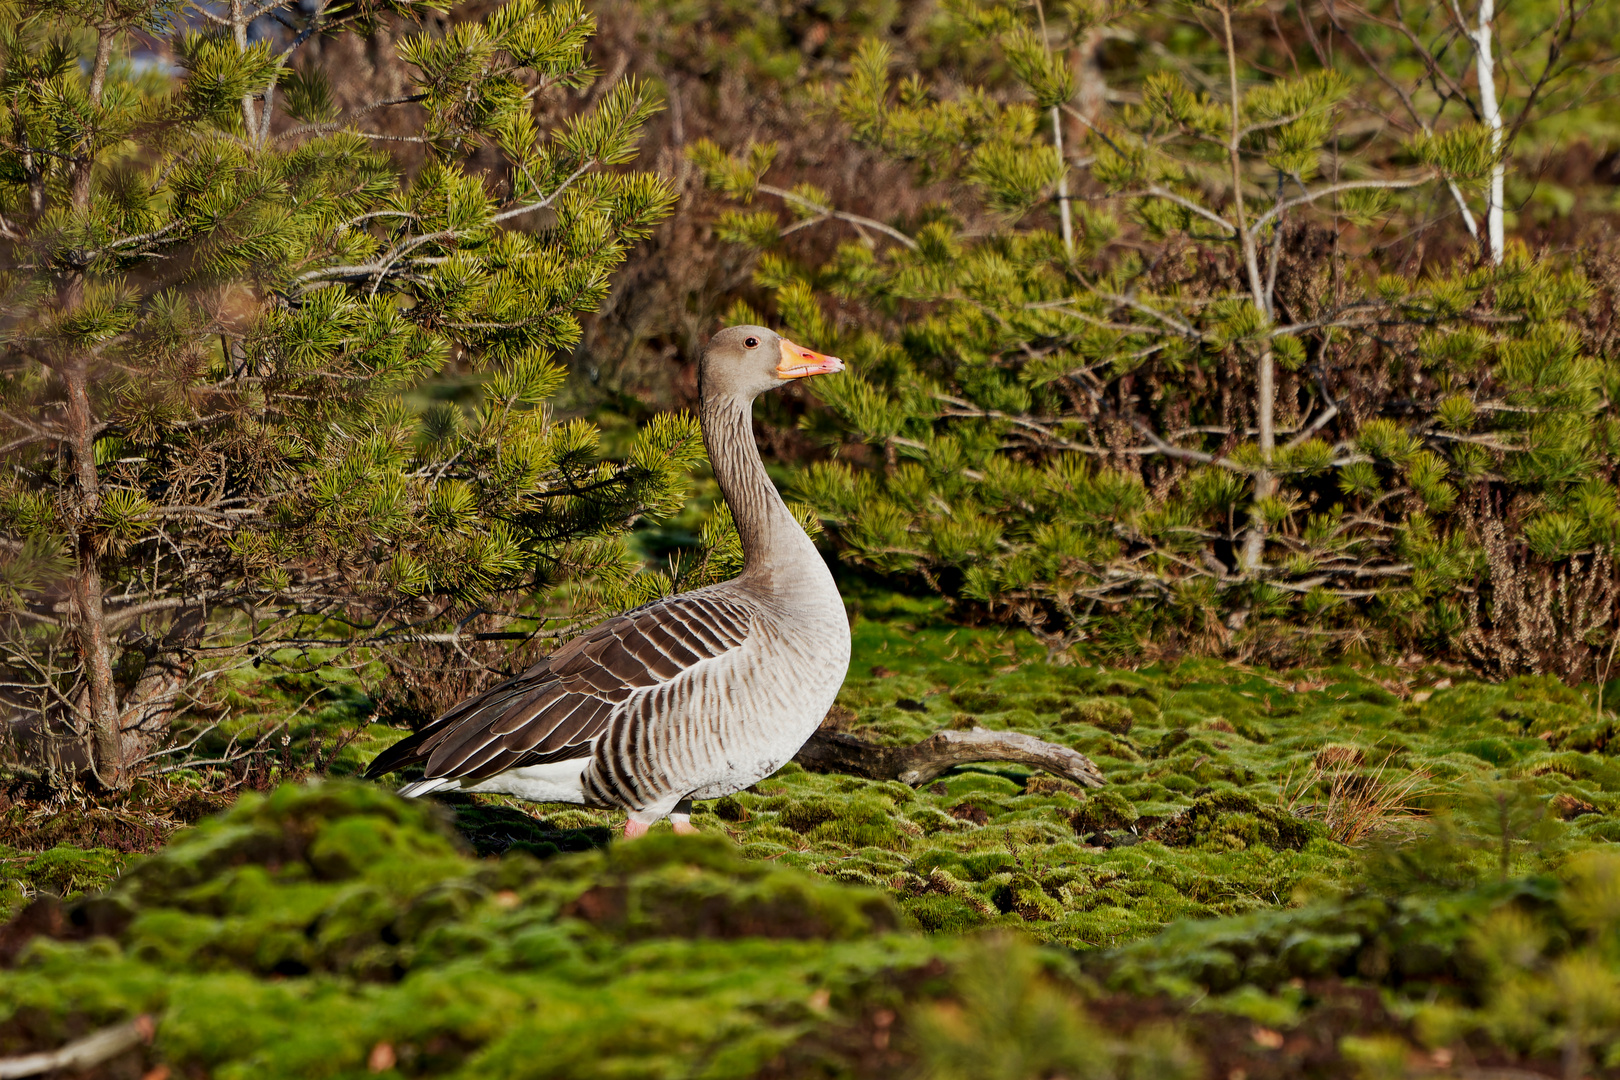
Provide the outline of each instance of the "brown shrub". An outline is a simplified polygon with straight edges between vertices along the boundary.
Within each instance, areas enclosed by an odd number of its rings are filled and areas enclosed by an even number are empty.
[[[1552,566],[1538,559],[1517,539],[1500,516],[1489,514],[1478,520],[1477,527],[1487,560],[1488,605],[1476,591],[1466,604],[1466,627],[1459,640],[1467,656],[1494,678],[1505,678],[1528,673],[1552,674],[1573,685],[1607,676],[1605,656],[1612,657],[1616,607],[1620,594],[1613,559],[1604,546]]]

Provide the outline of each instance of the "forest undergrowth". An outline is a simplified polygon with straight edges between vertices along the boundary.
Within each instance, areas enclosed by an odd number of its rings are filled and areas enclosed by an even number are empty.
[[[1200,657],[1128,668],[1048,663],[1042,645],[1018,631],[947,623],[941,603],[872,590],[854,599],[854,664],[828,725],[881,745],[909,745],[945,727],[1014,730],[1077,749],[1099,764],[1108,785],[1091,792],[1019,764],[964,766],[923,787],[809,772],[793,763],[748,791],[698,806],[695,823],[738,844],[746,856],[889,892],[920,927],[939,932],[1005,924],[1074,948],[1111,948],[1151,934],[1170,922],[1282,906],[1353,880],[1361,847],[1407,842],[1468,799],[1510,798],[1516,818],[1506,826],[1510,872],[1531,871],[1584,846],[1620,840],[1620,767],[1609,754],[1620,727],[1594,687],[1571,688],[1549,677],[1523,677],[1492,684],[1435,666],[1351,665],[1280,671]],[[310,774],[352,775],[404,731],[382,722],[351,675],[339,672],[329,684],[309,675],[244,680],[220,695],[235,715],[197,748],[239,742],[285,719],[268,751],[229,770],[203,766],[156,777],[119,803],[37,802],[17,780],[0,815],[1,904],[8,914],[36,890],[69,895],[98,887],[174,831],[229,804],[231,783],[255,788]],[[464,832],[481,855],[513,848],[539,856],[601,845],[622,821],[609,811],[527,804],[497,795],[453,799]],[[1557,831],[1556,857],[1535,837]]]
[[[937,602],[855,592],[855,665],[831,722],[874,743],[906,744],[947,726],[1013,729],[1083,751],[1109,780],[1091,792],[1017,765],[965,766],[920,789],[787,767],[752,790],[698,808],[703,839],[615,843],[613,814],[479,796],[413,804],[345,778],[397,736],[353,684],[261,679],[232,687],[242,736],[294,701],[305,707],[231,799],[224,771],[175,771],[94,812],[50,811],[14,783],[0,819],[7,924],[0,937],[0,1056],[38,1050],[146,1016],[143,1038],[90,1076],[174,1066],[188,1075],[883,1076],[918,1065],[936,1076],[1403,1076],[1505,1066],[1565,1076],[1606,1075],[1620,1060],[1620,988],[1614,952],[1620,919],[1615,722],[1595,687],[1571,688],[1545,677],[1486,684],[1436,667],[1350,666],[1283,672],[1199,658],[1128,669],[1048,662],[1042,645],[1016,632],[947,624]]]

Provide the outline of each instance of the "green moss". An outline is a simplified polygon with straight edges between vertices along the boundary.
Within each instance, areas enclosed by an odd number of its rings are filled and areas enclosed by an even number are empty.
[[[1201,847],[1214,850],[1244,850],[1254,845],[1264,845],[1273,849],[1300,849],[1313,840],[1327,837],[1327,828],[1320,823],[1303,820],[1275,806],[1263,806],[1253,796],[1237,791],[1226,791],[1198,798],[1188,808],[1155,828],[1150,834],[1153,839],[1172,847]]]
[[[32,897],[39,894],[70,898],[106,887],[132,859],[126,853],[104,848],[85,849],[66,844],[58,844],[39,852],[26,852],[0,846],[0,921],[8,919]]]
[[[1354,745],[1364,753],[1352,771],[1393,782],[1421,770],[1431,776],[1412,800],[1429,812],[1450,807],[1463,787],[1480,779],[1535,783],[1542,799],[1565,789],[1598,812],[1574,819],[1571,844],[1603,842],[1610,805],[1620,806],[1620,774],[1586,696],[1550,680],[1516,680],[1496,687],[1448,676],[1456,685],[1435,689],[1436,673],[1350,667],[1277,673],[1205,659],[1137,670],[1049,664],[1038,642],[1009,632],[933,625],[914,613],[887,620],[865,613],[854,628],[855,661],[840,701],[857,715],[846,730],[888,745],[910,744],[951,723],[947,709],[959,710],[963,726],[1009,727],[1079,750],[1099,762],[1109,785],[1084,797],[1025,767],[988,764],[961,767],[910,794],[885,784],[788,768],[749,791],[697,809],[698,826],[728,833],[751,854],[886,889],[921,925],[942,929],[1010,918],[1045,939],[1087,948],[1122,943],[1180,919],[1232,915],[1290,903],[1296,891],[1354,879],[1357,853],[1323,838],[1329,782],[1309,780],[1314,756],[1329,744]],[[1014,855],[1023,864],[997,872],[1028,873],[1051,903],[1010,904],[985,873],[969,872],[959,859]],[[947,871],[961,888],[917,884]],[[1391,816],[1382,827],[1410,830],[1413,823]],[[901,697],[926,705],[923,712],[895,707]]]
[[[788,766],[754,788],[698,807],[693,821],[704,831],[731,836],[747,858],[884,891],[916,924],[936,930],[1014,923],[1038,938],[1086,949],[1119,946],[1181,920],[1240,915],[1293,904],[1297,896],[1354,882],[1365,873],[1357,852],[1321,838],[1330,784],[1310,779],[1313,761],[1329,745],[1360,750],[1351,772],[1395,781],[1421,769],[1430,778],[1412,802],[1428,814],[1454,807],[1468,786],[1482,781],[1520,785],[1533,801],[1564,795],[1580,801],[1555,854],[1512,845],[1511,873],[1548,869],[1590,847],[1620,839],[1620,762],[1609,753],[1592,696],[1545,679],[1516,680],[1497,686],[1402,669],[1273,672],[1202,659],[1132,671],[1047,663],[1039,643],[1007,632],[946,626],[909,609],[886,620],[866,613],[854,627],[856,660],[840,701],[857,715],[846,724],[858,736],[904,745],[932,734],[961,700],[990,711],[963,722],[999,727],[1018,719],[1029,734],[1092,754],[1109,783],[1089,793],[1023,766],[988,763],[961,767],[918,789]],[[192,831],[156,867],[131,875],[129,890],[151,875],[161,890],[197,888],[198,924],[176,924],[173,948],[212,965],[369,975],[405,963],[379,926],[392,924],[362,883],[402,913],[412,903],[425,926],[458,922],[424,898],[441,880],[464,874],[463,837],[477,853],[555,862],[601,849],[619,823],[609,812],[562,806],[536,807],[484,797],[454,799],[442,821],[424,806],[400,818],[397,801],[378,791],[376,807],[345,803],[354,835],[298,825],[262,800]],[[298,917],[339,885],[358,890],[325,929],[305,938]],[[267,873],[290,913],[282,923],[240,914],[241,897],[262,888]],[[1497,856],[1482,846],[1438,874],[1469,888],[1496,871]],[[1131,725],[1122,735],[1063,718],[1081,707]],[[485,950],[478,937],[446,935],[431,947],[447,957]],[[1420,822],[1393,816],[1378,836],[1409,836]],[[901,698],[924,704],[923,712],[894,705]],[[289,828],[304,846],[284,851]]]
[[[1139,815],[1134,805],[1119,792],[1105,788],[1089,794],[1085,805],[1075,812],[1070,819],[1075,832],[1081,834],[1091,834],[1125,828],[1137,820]]]
[[[97,920],[113,937],[78,943],[35,938],[0,987],[0,1053],[24,1035],[48,1044],[73,1030],[151,1012],[161,1017],[154,1053],[173,1067],[222,1077],[364,1075],[372,1050],[382,1042],[411,1070],[477,1076],[587,1076],[687,1074],[747,1077],[800,1040],[812,1026],[862,1011],[894,972],[915,969],[950,953],[947,945],[896,932],[903,916],[886,896],[747,858],[721,837],[660,837],[541,861],[521,853],[481,862],[463,851],[448,816],[430,804],[408,802],[368,785],[326,783],[244,798],[233,811],[184,834],[119,880],[99,904]]]
[[[1129,704],[1107,698],[1093,698],[1081,702],[1063,712],[1060,719],[1065,723],[1084,723],[1115,735],[1127,735],[1136,721],[1135,713]]]
[[[1387,1033],[1355,1044],[1348,1034],[1338,1045],[1346,1062],[1365,1064],[1373,1050],[1396,1064],[1390,1075],[1399,1075],[1417,1043],[1425,1050],[1471,1047],[1524,1063],[1613,1062],[1620,1051],[1620,1031],[1610,1022],[1568,1023],[1573,1008],[1612,1017],[1620,999],[1613,973],[1620,918],[1612,900],[1620,874],[1620,859],[1608,852],[1588,852],[1567,863],[1560,874],[1501,879],[1467,889],[1435,889],[1414,881],[1386,883],[1287,911],[1260,912],[1239,918],[1177,925],[1147,941],[1086,959],[1087,970],[1117,993],[1205,999],[1204,1008],[1242,1016],[1281,1029],[1311,1030],[1331,1021],[1332,986],[1346,979],[1379,991],[1393,1021]]]
[[[1614,1060],[1620,1033],[1606,1024],[1564,1025],[1570,1001],[1608,1010],[1619,921],[1620,857],[1571,849],[1559,833],[1526,831],[1522,840],[1558,863],[1559,873],[1499,878],[1492,828],[1520,820],[1537,804],[1507,788],[1480,788],[1446,831],[1351,862],[1361,886],[1291,907],[1277,889],[1303,858],[1343,858],[1337,844],[1288,835],[1288,818],[1240,793],[1200,797],[1137,844],[1099,853],[1021,806],[1060,795],[1078,810],[1128,815],[1135,807],[1107,788],[1079,803],[1055,784],[1017,785],[1010,776],[978,771],[964,796],[996,807],[1005,823],[906,852],[861,847],[830,867],[814,848],[755,852],[717,837],[651,837],[538,860],[512,847],[501,858],[472,858],[444,809],[345,782],[283,788],[199,825],[129,871],[104,895],[71,901],[56,924],[72,940],[28,940],[0,987],[0,1055],[59,1045],[81,1031],[147,1013],[158,1017],[156,1041],[118,1067],[135,1075],[154,1066],[220,1077],[369,1075],[383,1047],[401,1074],[472,1077],[896,1075],[944,1061],[1042,1061],[1096,1075],[1190,1076],[1265,1064],[1267,1049],[1244,1036],[1232,1047],[1233,1019],[1339,1048],[1330,1062],[1364,1062],[1372,1048],[1389,1057],[1460,1045],[1525,1063]],[[795,790],[819,779],[798,772],[769,792],[736,795],[756,821],[785,814],[808,831],[769,826],[800,841],[851,817],[850,805],[918,813],[922,795],[840,778],[843,798]],[[960,933],[1016,925],[1090,947],[1078,959],[996,937],[961,940]],[[1157,928],[1165,911],[1196,904],[1248,913]],[[863,1051],[894,1029],[901,1057],[868,1058]],[[1449,860],[1472,875],[1441,882],[1435,871]]]
[[[1002,708],[1004,699],[1001,694],[971,689],[959,689],[951,694],[951,699],[954,704],[971,714],[982,714],[995,712]]]
[[[6,900],[91,889],[126,868],[107,896],[69,900],[70,914],[111,934],[86,941],[34,940],[0,984],[0,1055],[54,1046],[93,1027],[153,1011],[162,1021],[145,1063],[212,1077],[368,1075],[373,1049],[387,1043],[402,1075],[605,1077],[609,1076],[890,1075],[984,1045],[1041,1060],[1021,1019],[970,1014],[985,957],[1023,973],[1004,985],[1008,1000],[1039,1004],[1091,1041],[1146,1057],[1096,1059],[1117,1075],[1281,1075],[1279,1062],[1247,1036],[1256,1024],[1339,1052],[1334,1069],[1447,1046],[1555,1074],[1564,1068],[1556,1002],[1573,989],[1607,1009],[1601,977],[1619,955],[1602,899],[1619,876],[1591,860],[1620,837],[1620,744],[1592,694],[1540,678],[1488,685],[1401,669],[1274,672],[1203,659],[1133,671],[1048,664],[1038,643],[1006,632],[939,625],[936,610],[901,606],[856,620],[847,730],[887,744],[910,744],[949,724],[1017,729],[1094,756],[1109,784],[1089,791],[1026,767],[985,763],[958,768],[919,789],[789,766],[751,789],[698,807],[693,821],[713,836],[614,843],[616,815],[578,807],[536,807],[484,796],[409,803],[373,787],[333,783],[251,796],[140,862],[88,845],[0,853]],[[1388,820],[1371,855],[1323,838],[1329,783],[1310,779],[1313,761],[1332,746],[1358,782],[1428,772],[1421,817]],[[895,1045],[920,1060],[867,1067],[837,1048],[874,1046],[876,1016],[894,1016]],[[1073,978],[1073,957],[957,938],[1007,929],[1077,949],[1085,978]],[[1580,1045],[1585,1063],[1620,1060],[1594,1024]],[[378,724],[339,761],[348,769],[388,737]],[[1155,1023],[1168,1040],[1167,1059],[1135,1035]],[[328,721],[350,723],[357,706],[332,697]],[[1526,941],[1516,954],[1490,942]]]

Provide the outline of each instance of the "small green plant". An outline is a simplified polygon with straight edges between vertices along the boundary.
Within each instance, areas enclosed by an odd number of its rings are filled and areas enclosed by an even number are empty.
[[[1201,1062],[1170,1026],[1148,1028],[1127,1038],[1112,1038],[1087,1017],[1084,1006],[1072,989],[1065,989],[1042,970],[1042,956],[1008,936],[993,936],[982,939],[959,957],[951,998],[916,1008],[909,1024],[918,1049],[922,1074],[935,1080],[1026,1080],[1033,1077],[1105,1078],[1124,1074],[1150,1076],[1164,1080],[1188,1080],[1201,1074]]]

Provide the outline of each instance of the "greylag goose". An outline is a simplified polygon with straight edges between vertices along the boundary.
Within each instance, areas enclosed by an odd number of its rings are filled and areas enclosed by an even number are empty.
[[[721,797],[762,780],[788,761],[816,729],[832,704],[848,669],[851,641],[843,602],[823,558],[785,505],[764,469],[752,432],[752,403],[761,394],[800,378],[844,370],[841,360],[800,347],[763,327],[738,325],[715,334],[699,363],[700,421],[712,468],[735,520],[745,560],[735,579],[656,601],[606,621],[520,674],[453,708],[427,726],[384,751],[367,768],[368,779],[420,763],[424,777],[399,789],[409,797],[441,790],[509,794],[533,801],[573,803],[627,811],[624,836],[638,837],[667,815],[677,832],[690,832],[691,800]]]

